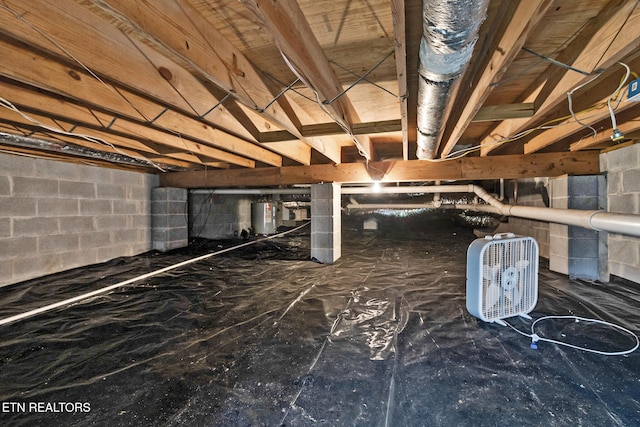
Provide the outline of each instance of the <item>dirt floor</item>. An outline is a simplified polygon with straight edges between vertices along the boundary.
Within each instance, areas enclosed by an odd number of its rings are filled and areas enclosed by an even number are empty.
[[[381,217],[378,231],[361,231],[361,218],[344,218],[342,259],[330,266],[309,261],[309,229],[219,255],[66,307],[0,327],[0,425],[218,426],[351,426],[541,426],[636,426],[640,419],[640,352],[624,356],[604,356],[544,342],[531,349],[531,340],[507,327],[483,322],[468,314],[465,305],[466,249],[475,238],[471,231],[443,217],[419,215],[412,217]],[[165,254],[151,253],[62,273],[0,289],[0,319],[99,288],[239,242],[198,241],[188,249]],[[573,315],[610,321],[638,333],[640,322],[640,285],[618,280],[608,285],[575,280],[550,272],[541,259],[538,304],[531,314],[535,320],[545,315]],[[633,348],[634,339],[611,328],[576,320],[552,320],[540,323],[537,334],[606,352]],[[530,334],[531,321],[515,318],[509,323]]]

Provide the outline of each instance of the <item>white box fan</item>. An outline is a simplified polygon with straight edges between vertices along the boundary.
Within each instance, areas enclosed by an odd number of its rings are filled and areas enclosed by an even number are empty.
[[[538,286],[538,254],[539,250],[537,242],[532,237],[521,237],[511,233],[505,233],[478,239],[471,243],[467,252],[467,269],[466,300],[467,310],[474,316],[484,321],[504,324],[501,319],[517,316],[525,316],[534,309],[537,302]]]

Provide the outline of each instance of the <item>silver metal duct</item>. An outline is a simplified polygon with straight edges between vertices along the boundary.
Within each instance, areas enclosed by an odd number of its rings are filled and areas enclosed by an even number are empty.
[[[417,110],[417,158],[422,159],[434,159],[451,107],[451,100],[458,87],[459,79],[470,59],[478,36],[479,27],[485,18],[489,0],[423,0],[423,35],[421,40]]]

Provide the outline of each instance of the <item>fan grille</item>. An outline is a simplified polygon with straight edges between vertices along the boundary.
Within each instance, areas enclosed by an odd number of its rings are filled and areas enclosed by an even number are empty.
[[[484,317],[489,320],[505,318],[527,313],[533,309],[537,301],[538,248],[533,239],[517,239],[513,240],[494,241],[486,247],[482,256],[483,279],[482,304],[482,312]]]

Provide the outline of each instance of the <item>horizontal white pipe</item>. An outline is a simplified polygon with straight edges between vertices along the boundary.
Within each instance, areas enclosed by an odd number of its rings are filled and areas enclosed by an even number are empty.
[[[412,204],[407,203],[407,204],[398,203],[394,204],[374,203],[359,204],[357,203],[351,203],[346,205],[347,209],[411,209],[433,209],[434,207],[432,203]]]
[[[414,186],[381,187],[376,190],[370,186],[356,187],[341,187],[341,194],[390,194],[413,193],[472,193],[474,187],[471,183],[470,185],[448,185]]]
[[[599,231],[604,231],[640,237],[640,215],[632,214],[613,213],[595,210],[582,210],[547,208],[526,206],[505,205],[481,187],[473,184],[455,185],[398,186],[375,189],[370,186],[356,187],[341,187],[341,194],[390,194],[413,193],[474,193],[495,208],[491,210],[488,206],[476,204],[470,205],[456,205],[456,208],[498,213],[507,216],[512,216],[561,224],[578,226]],[[295,189],[218,189],[212,190],[214,194],[278,194],[308,194],[310,188]],[[367,207],[353,204],[346,206],[352,209],[416,209],[430,207],[426,205],[415,206],[409,205],[399,205],[395,207],[388,205],[376,207],[372,204]],[[198,190],[203,192],[207,190]]]
[[[636,237],[640,237],[640,215],[634,214],[615,213],[598,210],[583,210],[548,208],[528,206],[517,206],[504,204],[490,194],[480,186],[470,184],[466,185],[422,186],[382,187],[380,193],[388,194],[399,193],[446,193],[465,192],[474,193],[490,205],[471,204],[463,205],[442,205],[443,208],[470,210],[495,213],[507,216],[511,216],[548,222],[576,226],[596,230],[622,234]],[[357,204],[351,203],[346,206],[350,209],[414,209],[433,208],[433,204]],[[342,194],[371,194],[375,192],[371,187],[346,187],[342,189]]]
[[[479,186],[474,186],[474,190],[475,194],[497,209],[500,214],[561,224],[578,226],[599,231],[603,231],[622,234],[636,237],[640,237],[640,215],[634,214],[612,213],[599,210],[582,210],[547,208],[527,206],[520,206],[506,205],[501,203]]]
[[[260,188],[244,189],[214,189],[208,190],[202,189],[190,191],[193,194],[208,194],[231,195],[263,195],[286,194],[311,194],[311,187],[306,187],[304,188],[265,189]]]
[[[363,204],[351,203],[346,205],[347,209],[361,209],[365,210],[386,209],[432,209],[436,208],[432,203],[424,203],[420,204],[404,203],[387,204],[381,203],[367,203]],[[444,209],[473,210],[473,211],[492,213],[499,213],[497,209],[491,205],[467,204],[442,204],[437,208]]]
[[[69,305],[82,300],[108,292],[117,288],[125,286],[157,275],[172,270],[203,260],[214,256],[263,241],[283,236],[306,226],[310,223],[309,222],[290,230],[278,234],[255,240],[207,254],[194,258],[145,274],[99,289],[61,301],[26,312],[5,318],[0,320],[0,326],[20,320],[61,307]]]
[[[395,186],[381,187],[375,190],[372,186],[350,187],[341,187],[341,193],[346,195],[353,194],[395,194],[418,193],[473,193],[473,185],[426,185],[424,186]],[[311,187],[305,187],[303,188],[265,189],[261,188],[241,189],[223,189],[219,188],[210,190],[200,189],[191,191],[192,194],[210,194],[233,195],[259,195],[282,194],[311,194]]]

